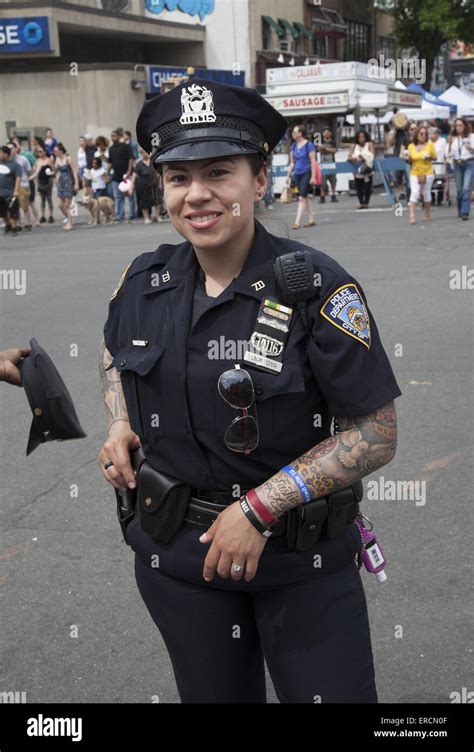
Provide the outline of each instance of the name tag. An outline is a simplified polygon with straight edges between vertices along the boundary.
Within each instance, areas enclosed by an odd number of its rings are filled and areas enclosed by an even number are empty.
[[[283,365],[282,361],[290,326],[293,309],[280,303],[274,298],[264,298],[260,306],[255,326],[249,341],[249,345],[244,355],[244,361],[251,364],[255,367],[268,372],[277,373],[281,372]]]

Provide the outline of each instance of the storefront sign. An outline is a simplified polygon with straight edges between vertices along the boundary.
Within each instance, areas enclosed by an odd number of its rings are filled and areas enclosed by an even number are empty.
[[[302,111],[315,112],[313,113],[341,110],[347,108],[349,104],[349,97],[347,93],[342,92],[338,93],[281,97],[267,97],[267,101],[276,109],[283,114]]]
[[[157,94],[161,93],[161,87],[163,82],[173,79],[179,83],[183,80],[190,78],[186,67],[168,67],[148,66],[147,88],[147,92],[151,94]],[[245,73],[234,74],[231,70],[223,70],[203,69],[195,68],[194,77],[230,85],[245,86]]]
[[[198,15],[201,22],[205,19],[206,15],[211,14],[215,9],[215,0],[145,0],[145,8],[148,14],[153,14],[155,17],[160,14],[165,14],[167,17],[163,20],[172,20],[166,12],[179,11],[175,16],[179,17],[180,13],[192,16]]]
[[[31,17],[9,18],[0,18],[0,55],[11,53],[24,53],[53,52],[48,16],[29,16]]]
[[[388,103],[394,105],[401,105],[417,107],[421,107],[422,103],[422,95],[403,91],[397,91],[389,90],[388,95]]]
[[[359,78],[373,80],[379,78],[382,80],[387,80],[387,72],[382,68],[379,69],[379,76],[376,69],[372,71],[368,64],[356,62],[343,62],[341,63],[286,67],[278,68],[268,68],[266,71],[266,85],[274,89],[275,85],[307,82],[307,83],[338,79]]]

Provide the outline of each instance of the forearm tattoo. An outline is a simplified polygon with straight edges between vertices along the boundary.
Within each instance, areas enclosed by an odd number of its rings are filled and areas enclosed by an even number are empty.
[[[311,493],[312,498],[318,498],[346,487],[352,484],[391,461],[395,455],[397,442],[397,430],[396,413],[394,403],[390,403],[364,416],[349,418],[341,418],[337,420],[339,432],[321,442],[290,464],[303,480]],[[256,489],[257,495],[272,514],[276,517],[304,502],[295,482],[287,473],[280,471]]]
[[[106,411],[107,427],[108,432],[112,423],[118,420],[129,420],[128,414],[122,387],[120,375],[116,368],[112,368],[108,371],[104,370],[111,364],[113,357],[106,347],[103,338],[100,347],[99,368],[101,383],[101,388]]]

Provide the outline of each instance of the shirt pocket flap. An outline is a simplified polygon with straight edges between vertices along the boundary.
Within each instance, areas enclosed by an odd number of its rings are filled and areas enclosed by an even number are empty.
[[[112,362],[108,368],[115,367],[119,372],[130,370],[135,372],[142,376],[148,374],[158,360],[162,355],[165,349],[163,345],[158,344],[148,348],[142,348],[138,347],[123,349],[116,354]]]
[[[299,361],[284,363],[281,373],[273,373],[256,370],[251,370],[252,379],[254,384],[255,398],[257,402],[272,397],[283,394],[305,391],[305,385],[303,373]]]

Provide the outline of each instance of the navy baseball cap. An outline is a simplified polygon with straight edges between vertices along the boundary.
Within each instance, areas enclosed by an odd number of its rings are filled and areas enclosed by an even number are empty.
[[[136,124],[137,139],[142,148],[150,154],[153,163],[207,159],[213,157],[258,153],[265,157],[272,151],[284,135],[288,126],[288,121],[254,89],[240,86],[226,85],[208,80],[192,78],[179,84],[168,92],[148,100],[144,103]]]
[[[19,362],[22,381],[33,415],[26,453],[27,457],[39,444],[50,441],[78,438],[87,436],[79,422],[71,396],[60,375],[47,352],[39,344],[33,337],[30,341],[31,353]]]

